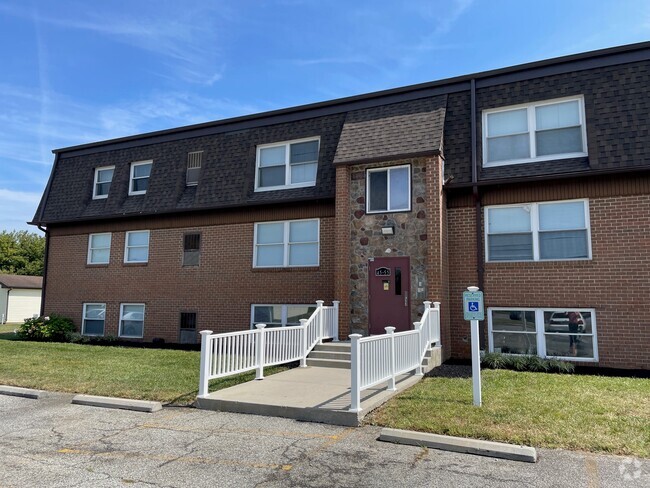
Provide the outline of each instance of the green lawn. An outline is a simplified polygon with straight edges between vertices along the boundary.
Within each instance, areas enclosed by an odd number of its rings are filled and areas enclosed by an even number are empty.
[[[196,351],[185,351],[97,346],[57,343],[44,343],[12,340],[14,326],[1,326],[0,331],[0,384],[56,391],[161,401],[165,403],[182,404],[192,403],[197,395],[198,387],[200,353]],[[254,371],[239,375],[210,381],[210,392],[254,379],[255,375]],[[273,367],[265,369],[265,376],[288,369],[286,367]]]
[[[471,378],[457,378],[435,377],[427,378],[390,401],[368,418],[366,422],[387,427],[553,448],[562,448],[645,457],[650,457],[650,379],[516,372],[503,370],[482,370],[483,406],[479,408],[472,405],[472,391]]]

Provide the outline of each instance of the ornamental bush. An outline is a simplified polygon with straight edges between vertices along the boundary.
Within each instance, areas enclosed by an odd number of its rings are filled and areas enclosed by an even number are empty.
[[[53,314],[48,317],[42,317],[26,319],[24,323],[17,329],[16,333],[18,337],[24,340],[47,341],[66,341],[68,334],[72,333],[76,330],[71,319]]]
[[[561,373],[573,373],[576,366],[572,363],[555,359],[544,359],[537,356],[527,355],[514,355],[498,353],[485,353],[481,360],[481,367],[489,369],[505,369],[519,371]]]

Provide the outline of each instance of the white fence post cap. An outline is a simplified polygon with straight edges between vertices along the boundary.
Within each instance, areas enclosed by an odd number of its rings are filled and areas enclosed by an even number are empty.
[[[479,291],[479,287],[475,286],[471,286],[467,287],[467,290],[471,292],[475,292]]]
[[[386,326],[385,329],[388,334],[393,334],[396,329],[397,328],[390,326]]]
[[[266,327],[266,324],[255,324],[255,327],[259,329],[262,329]]]
[[[199,332],[201,333],[199,334],[206,336],[206,335],[210,335],[213,334],[213,331],[209,330],[203,330]]]

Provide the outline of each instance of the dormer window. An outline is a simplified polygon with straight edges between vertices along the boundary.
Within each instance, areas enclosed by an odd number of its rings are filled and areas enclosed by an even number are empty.
[[[109,192],[114,172],[114,166],[109,166],[105,167],[96,168],[95,171],[93,193],[93,199],[104,199],[108,197]]]
[[[256,161],[256,191],[274,190],[292,188],[314,186],[316,182],[320,138],[312,138],[258,146]]]
[[[130,175],[129,195],[138,195],[145,194],[148,188],[148,184],[152,166],[152,161],[143,161],[141,162],[135,162],[131,164]]]
[[[483,111],[483,167],[496,166],[579,157],[587,156],[584,108],[584,99],[580,97],[568,98]]]
[[[199,176],[201,168],[202,161],[203,151],[197,151],[188,153],[187,167],[186,174],[186,186],[194,186],[198,185]]]

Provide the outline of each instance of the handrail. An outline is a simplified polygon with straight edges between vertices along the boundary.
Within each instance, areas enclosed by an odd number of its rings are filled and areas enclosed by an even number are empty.
[[[199,396],[207,396],[209,380],[241,373],[256,369],[256,379],[263,379],[264,367],[300,360],[300,367],[306,367],[307,356],[315,346],[326,338],[338,338],[338,323],[339,301],[334,301],[332,306],[324,306],[324,301],[318,299],[316,309],[308,319],[300,319],[301,325],[277,328],[267,328],[265,324],[256,324],[254,330],[249,330],[216,334],[209,330],[200,331],[201,337],[201,351],[199,389]]]
[[[395,327],[385,327],[386,335],[363,337],[359,334],[350,334],[351,344],[351,400],[350,411],[358,413],[361,409],[360,400],[362,391],[388,381],[387,389],[392,391],[396,390],[395,380],[397,376],[413,371],[418,375],[423,375],[422,363],[433,344],[440,345],[440,302],[434,302],[434,307],[430,307],[432,302],[424,301],[425,309],[420,322],[415,322],[413,330],[395,333]]]

